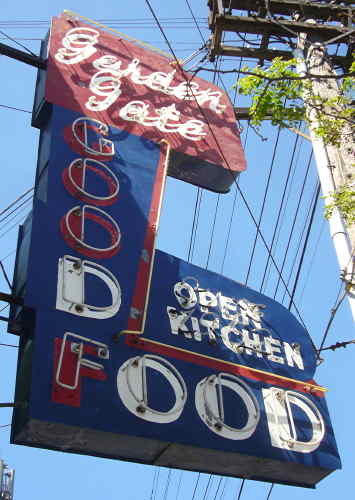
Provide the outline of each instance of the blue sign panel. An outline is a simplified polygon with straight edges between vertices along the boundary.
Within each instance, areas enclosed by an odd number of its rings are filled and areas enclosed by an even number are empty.
[[[35,323],[21,339],[16,400],[25,403],[14,412],[12,441],[18,443],[166,466],[310,487],[341,465],[322,388],[314,382],[315,357],[310,339],[291,313],[271,299],[240,284],[159,251],[154,255],[154,240],[166,169],[165,147],[55,106],[47,132],[42,133],[24,304],[35,311]]]

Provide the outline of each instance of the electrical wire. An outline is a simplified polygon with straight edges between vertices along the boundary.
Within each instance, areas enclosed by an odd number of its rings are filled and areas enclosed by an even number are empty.
[[[10,212],[1,219],[0,220],[0,224],[13,214],[17,212],[22,207],[24,208],[19,212],[21,212],[26,208],[25,205],[32,200],[33,196],[33,195],[31,196],[25,200]],[[13,217],[8,220],[2,227],[6,226],[7,223],[14,219],[14,217]],[[17,215],[16,213],[15,218]]]
[[[207,43],[206,42],[203,35],[201,30],[199,26],[196,18],[193,12],[189,2],[190,1],[186,0],[185,1],[193,19],[197,29],[203,42],[203,43]]]
[[[220,477],[217,487],[214,497],[214,500],[217,500],[217,496],[222,482],[223,477]]]
[[[344,300],[347,295],[347,291],[346,284],[342,282],[338,291],[337,296],[335,300],[334,305],[331,310],[330,318],[329,319],[323,335],[322,340],[318,349],[318,353],[323,347],[329,333],[330,328],[334,320],[335,316],[338,311],[340,306]],[[354,252],[353,252],[346,267],[348,267],[351,261],[353,260],[354,256]],[[344,290],[341,297],[340,296],[340,295],[343,288],[344,286]],[[355,264],[353,264],[354,268]]]
[[[158,488],[159,479],[160,471],[160,467],[158,467],[157,477],[156,482],[154,494],[154,499],[152,500],[156,500],[156,495]]]
[[[157,474],[157,467],[155,467],[153,479],[151,491],[150,498],[150,500],[153,500],[153,496],[154,490]]]
[[[298,198],[298,202],[292,224],[287,243],[281,267],[281,273],[283,272],[284,266],[287,258],[288,252],[292,238],[294,229],[299,211],[305,188],[306,182],[308,178],[308,174],[313,156],[313,151],[311,151],[307,165],[306,170],[303,181],[300,194]],[[280,275],[278,279],[273,297],[275,299],[277,294],[280,282]]]
[[[237,500],[240,500],[244,486],[245,482],[245,479],[242,479],[240,486],[238,495]]]
[[[177,489],[175,500],[178,500],[179,494],[181,487],[183,472],[184,471],[180,471],[180,473]]]
[[[269,490],[266,500],[269,500],[274,487],[274,483],[272,483]]]
[[[323,216],[321,227],[320,227],[313,253],[310,260],[308,267],[308,269],[305,273],[306,278],[303,286],[302,290],[298,299],[299,304],[302,302],[303,296],[311,274],[311,272],[314,267],[314,263],[316,255],[318,251],[320,240],[322,235],[325,228],[325,224],[326,220]]]
[[[220,199],[220,194],[218,194],[216,203],[214,217],[211,232],[210,241],[209,246],[207,259],[206,266],[205,268],[208,269],[209,262],[211,253],[212,245],[214,237],[215,226],[217,217],[218,210]]]
[[[199,188],[199,191],[200,195],[197,210],[196,220],[194,236],[193,237],[191,255],[190,261],[191,263],[194,255],[196,241],[198,225],[199,223],[200,212],[202,199],[204,193],[203,189]]]
[[[199,471],[198,475],[195,485],[193,494],[192,499],[193,500],[195,499],[195,496],[198,484],[200,479],[201,474]]]
[[[0,267],[7,283],[10,290],[12,289],[11,283],[9,279],[4,266],[1,260],[0,261]]]
[[[13,229],[17,227],[19,227],[17,226],[23,223],[21,222],[24,222],[27,216],[27,215],[24,217],[19,217],[21,218],[17,220],[16,223],[6,230],[4,233],[0,234],[0,239],[10,232]]]
[[[16,247],[15,249],[11,251],[11,252],[1,259],[3,261],[5,260],[16,252]]]
[[[206,487],[204,492],[203,499],[201,500],[206,500],[207,493],[210,487],[210,485],[212,478],[212,474],[210,474]]]
[[[27,190],[21,195],[17,198],[4,209],[0,212],[0,216],[7,212],[10,208],[11,208],[19,201],[24,197],[30,192],[34,190],[34,187],[32,187]]]
[[[296,138],[294,143],[294,147],[292,153],[286,178],[286,180],[281,200],[277,216],[277,219],[274,228],[272,239],[270,247],[270,251],[272,252],[277,231],[280,219],[285,198],[289,181],[290,179],[293,162],[297,146],[300,136],[296,134]],[[260,292],[262,293],[266,275],[270,260],[270,255],[268,255],[266,264],[260,288]]]
[[[196,222],[197,209],[200,196],[200,188],[197,188],[196,193],[196,198],[194,212],[193,221],[191,231],[189,246],[188,253],[188,259],[187,257],[188,262],[190,262],[192,247],[193,239],[195,230],[196,230],[195,226]]]
[[[0,343],[0,346],[4,346],[9,347],[19,348],[20,347],[16,345],[8,344]]]
[[[228,478],[225,478],[225,479],[222,492],[221,493],[220,500],[224,500],[225,493],[227,484],[228,482]]]
[[[294,273],[294,268],[295,268],[298,257],[301,250],[302,241],[303,241],[306,233],[306,229],[308,225],[311,213],[312,207],[316,198],[317,183],[312,194],[309,206],[303,223],[302,224],[302,230],[299,237],[298,242],[296,246],[296,250],[293,257],[291,266],[289,266],[287,281],[288,288],[292,277]],[[280,302],[283,304],[286,296],[286,290],[284,290],[282,298]]]
[[[172,470],[170,467],[168,474],[168,476],[165,489],[164,493],[164,497],[163,500],[167,500],[167,495],[170,483]]]
[[[13,110],[24,112],[30,114],[32,114],[32,112],[27,110],[21,109],[23,108],[18,108],[6,105],[0,104],[0,107],[3,108]]]
[[[321,186],[319,180],[318,182],[317,189],[315,198],[310,219],[307,230],[306,237],[303,248],[299,264],[297,271],[295,280],[294,285],[292,290],[289,304],[288,309],[291,310],[293,303],[295,294],[299,279],[308,243],[311,232],[313,222],[316,209],[319,201],[319,197]]]
[[[265,208],[266,200],[269,189],[271,178],[272,173],[275,159],[281,131],[281,126],[279,126],[274,146],[271,162],[269,169],[266,186],[265,189],[260,213],[256,228],[256,233],[254,241],[251,255],[248,268],[247,273],[245,280],[245,285],[247,285],[251,269],[252,263],[254,258],[256,246],[260,230],[260,227]],[[271,249],[269,253],[269,259],[271,255]]]
[[[230,240],[231,230],[235,212],[238,191],[235,187],[235,193],[233,201],[232,209],[229,220],[227,235],[222,262],[221,267],[221,271],[220,269],[221,274],[223,274],[224,266]],[[238,175],[238,179],[237,181],[239,184],[239,180],[240,178]]]
[[[284,205],[277,233],[275,244],[275,248],[277,248],[279,243],[282,232],[283,225],[286,219],[286,214],[289,203],[291,196],[292,189],[294,184],[295,176],[298,167],[300,156],[301,150],[304,143],[304,137],[301,137],[301,141],[296,155],[296,159],[294,163],[295,165],[294,170],[293,168],[291,179],[287,191],[286,197],[286,201]],[[265,282],[265,289],[266,289],[272,269],[270,264]]]
[[[191,94],[195,97],[195,101],[200,112],[204,118],[211,134],[218,149],[233,178],[241,197],[253,222],[256,226],[261,239],[268,252],[270,252],[270,250],[265,238],[262,233],[258,225],[251,208],[246,198],[241,189],[236,182],[230,166],[224,155],[223,151],[212,129],[208,119],[193,93]],[[149,0],[144,0],[154,18],[161,33],[171,53],[175,60],[177,67],[181,69],[179,62],[169,41],[151,5]],[[286,286],[286,283],[274,258],[270,253],[270,257],[273,264],[279,275],[279,278],[286,288],[289,296],[290,293]],[[310,339],[313,345],[312,339],[308,331],[301,315],[296,305],[294,303],[294,308]],[[187,82],[189,81],[185,78]]]
[[[33,56],[37,58],[38,56],[32,52],[29,48],[19,42],[15,39],[10,36],[1,30],[0,29],[0,33],[6,37],[8,39],[12,41],[16,44],[24,49]]]

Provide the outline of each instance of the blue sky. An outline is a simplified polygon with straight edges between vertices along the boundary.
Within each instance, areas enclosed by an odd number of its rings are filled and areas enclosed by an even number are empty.
[[[88,500],[103,496],[108,500],[124,497],[130,500],[150,497],[155,468],[136,464],[17,446],[9,444],[9,428],[0,428],[0,457],[16,469],[15,498],[19,500],[36,496],[38,500],[84,497]],[[49,2],[39,1],[22,4],[21,9],[13,2],[3,0],[0,11],[0,29],[15,38],[26,38],[22,42],[34,52],[38,53],[41,38],[45,35],[51,17],[68,8],[90,18],[98,20],[115,20],[117,29],[162,48],[168,50],[144,2],[111,2],[73,1],[70,6],[56,0]],[[276,485],[270,498],[277,500],[287,496],[291,500],[306,498],[327,500],[340,493],[351,491],[353,479],[353,442],[352,364],[354,353],[352,346],[333,352],[327,351],[324,355],[325,361],[318,370],[316,380],[329,389],[327,400],[344,469],[334,473],[319,484],[316,491]],[[224,259],[228,227],[235,195],[234,189],[220,198],[209,260],[208,254],[211,238],[211,226],[217,201],[217,194],[203,191],[196,243],[192,263],[205,267],[220,273],[244,283],[255,235],[255,226],[238,196],[227,251]],[[322,217],[322,200],[318,206],[295,300],[316,345],[320,343],[340,286],[338,269],[327,226]],[[0,141],[2,152],[0,194],[0,210],[33,185],[39,133],[30,126],[30,114],[0,108],[2,120]],[[158,244],[159,248],[183,259],[187,259],[197,188],[169,178],[163,209]],[[263,141],[243,123],[243,141],[246,145],[248,169],[240,178],[240,185],[257,219],[259,214],[278,130],[265,124],[261,132],[269,140]],[[177,55],[183,58],[201,46],[199,34],[194,27],[185,0],[170,2],[152,0],[152,4]],[[31,111],[36,75],[35,69],[2,56],[0,60],[1,72],[1,104]],[[281,131],[261,229],[270,243],[285,179],[296,137],[291,131]],[[311,149],[305,139],[296,144],[295,171],[275,254],[279,263],[282,259]],[[0,223],[0,257],[11,277],[17,238],[16,223],[22,221],[27,211],[16,212],[16,218]],[[17,349],[0,346],[0,363],[1,369],[0,402],[13,401]],[[285,276],[288,276],[317,180],[315,168],[312,163],[289,257],[286,262]],[[344,301],[337,314],[326,344],[353,338],[353,325],[348,304]],[[258,240],[248,285],[259,290],[267,258],[264,246]],[[165,492],[169,471],[163,468],[160,473],[156,498],[175,499],[181,472],[171,471],[169,489]],[[241,498],[266,498],[269,485],[247,481]],[[189,2],[201,23],[204,37],[209,36],[206,21],[208,13],[205,1],[194,0]],[[191,498],[197,474],[184,472],[178,498]],[[224,492],[224,499],[234,499],[240,484],[240,479],[229,479]],[[264,293],[273,295],[277,280],[277,274],[272,269]],[[203,498],[209,475],[202,475],[194,498]],[[16,344],[17,338],[6,333],[5,324],[1,324],[1,343]],[[1,408],[0,426],[10,423],[11,411]],[[206,498],[213,499],[218,485],[217,476],[210,485]],[[236,67],[238,62],[232,60],[223,62],[226,68]],[[5,280],[0,276],[0,291],[8,291]],[[225,77],[225,86],[230,89],[234,80]],[[137,18],[146,22],[142,25],[130,23]],[[186,18],[179,25],[172,18]],[[276,299],[283,300],[282,288]],[[246,105],[245,101],[237,100],[236,105]],[[212,78],[207,72],[203,77]]]

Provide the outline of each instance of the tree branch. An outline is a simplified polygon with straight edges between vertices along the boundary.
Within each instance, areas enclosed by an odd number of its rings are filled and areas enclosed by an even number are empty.
[[[259,77],[257,78],[268,80],[269,82],[285,80],[297,80],[304,80],[312,78],[317,79],[342,79],[346,77],[355,77],[355,72],[344,73],[341,75],[321,75],[317,74],[307,73],[303,76],[288,76],[270,77],[265,74],[261,74],[250,71],[246,71],[237,69],[227,70],[217,70],[212,68],[198,67],[197,71],[203,70],[209,72],[225,74],[232,73],[237,73],[245,75]]]

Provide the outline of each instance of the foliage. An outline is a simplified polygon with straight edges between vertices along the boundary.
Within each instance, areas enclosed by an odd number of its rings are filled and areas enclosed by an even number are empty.
[[[296,63],[295,59],[286,61],[278,57],[273,59],[272,64],[267,68],[257,66],[251,69],[247,66],[242,69],[242,73],[253,73],[240,79],[234,87],[238,86],[240,94],[252,96],[252,103],[250,107],[251,124],[258,128],[264,120],[271,115],[271,123],[274,125],[280,125],[284,127],[293,126],[303,119],[305,113],[305,109],[301,98],[302,84],[302,80],[288,80],[287,78],[296,76],[293,68]],[[286,109],[285,102],[287,99],[289,103]]]
[[[351,66],[348,75],[342,79],[339,88],[339,92],[335,97],[323,98],[312,92],[312,76],[307,75],[302,77],[295,71],[296,59],[284,60],[277,56],[268,67],[257,66],[253,69],[246,66],[240,72],[247,75],[239,80],[234,87],[239,87],[239,94],[252,96],[252,103],[250,107],[251,125],[258,129],[264,119],[271,118],[271,123],[283,127],[295,127],[302,119],[310,124],[310,118],[306,112],[303,100],[307,99],[307,105],[316,113],[318,125],[313,129],[316,134],[324,139],[325,143],[339,145],[341,134],[345,124],[353,123],[353,114],[351,93],[355,88],[355,60]]]
[[[355,223],[355,191],[352,185],[345,185],[341,186],[338,190],[331,194],[332,200],[330,204],[326,205],[325,210],[325,216],[328,220],[331,217],[335,208],[338,208],[342,215],[346,224],[349,226]]]
[[[317,79],[311,73],[301,76],[295,70],[297,63],[296,59],[284,60],[276,56],[268,67],[257,66],[253,68],[245,66],[239,73],[247,75],[239,79],[234,88],[238,87],[240,94],[251,96],[252,100],[250,108],[250,124],[258,131],[263,120],[271,119],[271,124],[289,128],[297,126],[300,121],[304,120],[308,125],[312,124],[312,129],[317,136],[322,138],[325,144],[331,144],[338,147],[346,132],[351,138],[354,114],[351,95],[355,89],[355,58],[346,75],[342,78],[337,79],[339,83],[339,91],[335,96],[324,98],[314,93],[312,78]],[[325,217],[330,218],[335,208],[339,209],[347,225],[355,223],[355,192],[351,184],[345,184],[332,194],[332,200],[325,210]],[[308,108],[307,113],[305,103]]]

